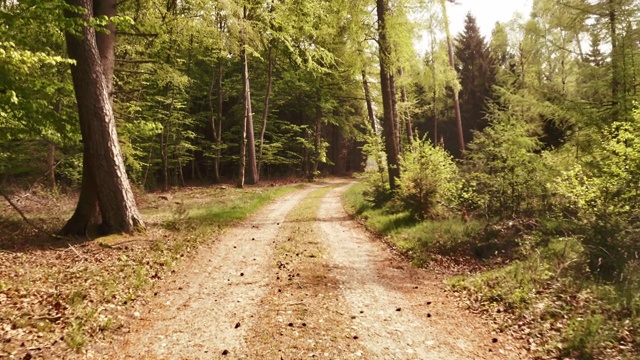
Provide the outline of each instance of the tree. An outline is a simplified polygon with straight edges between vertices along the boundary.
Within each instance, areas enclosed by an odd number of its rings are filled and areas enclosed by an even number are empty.
[[[389,12],[389,6],[387,0],[377,0],[376,5],[378,21],[378,39],[379,51],[381,92],[383,101],[383,120],[382,125],[385,142],[385,150],[387,157],[389,180],[391,190],[394,190],[398,187],[396,181],[400,174],[399,163],[399,147],[397,135],[397,124],[394,117],[393,96],[391,85],[391,75],[392,71],[391,56],[391,45],[388,38],[388,33],[387,20]]]
[[[66,38],[69,56],[77,63],[71,67],[72,76],[77,103],[84,149],[83,172],[83,187],[76,211],[60,233],[66,235],[85,235],[91,222],[99,212],[101,219],[100,229],[102,233],[136,232],[144,228],[144,224],[136,206],[133,194],[126,172],[117,136],[113,113],[96,40],[96,32],[89,24],[93,17],[93,0],[67,0],[67,4],[76,8],[76,11],[68,10],[64,14],[72,21],[76,21],[79,25],[78,35],[67,31]]]
[[[465,145],[460,108],[458,90],[452,87],[451,91],[453,100],[456,119],[456,124],[458,139],[459,152],[458,156],[464,157]],[[446,8],[446,0],[440,0],[441,5],[447,44],[449,57],[450,66],[455,69],[455,62],[453,45],[453,41],[450,32],[449,21]]]
[[[491,97],[491,91],[496,79],[494,59],[484,39],[481,35],[475,19],[471,14],[467,14],[465,21],[465,27],[463,32],[459,34],[456,40],[455,55],[458,60],[457,69],[460,80],[461,89],[460,96],[460,109],[464,130],[464,140],[470,142],[473,138],[473,131],[480,131],[487,125],[484,115],[487,108],[487,103]]]

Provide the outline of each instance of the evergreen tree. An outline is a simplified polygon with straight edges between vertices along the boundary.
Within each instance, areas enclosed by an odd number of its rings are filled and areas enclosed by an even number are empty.
[[[456,39],[455,54],[458,60],[456,68],[459,75],[461,88],[460,95],[460,104],[464,134],[464,139],[469,143],[472,139],[472,133],[483,129],[487,124],[485,117],[486,106],[491,97],[491,90],[496,81],[496,65],[487,42],[481,34],[475,18],[470,13],[466,15],[464,31]]]

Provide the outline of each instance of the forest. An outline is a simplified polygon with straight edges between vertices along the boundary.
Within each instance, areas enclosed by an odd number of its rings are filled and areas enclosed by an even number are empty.
[[[521,339],[538,358],[634,358],[640,354],[640,112],[636,104],[640,82],[640,0],[532,0],[530,12],[496,24],[489,37],[483,36],[473,13],[466,16],[463,32],[452,33],[447,10],[458,5],[452,0],[260,0],[0,0],[0,191],[7,205],[0,215],[0,253],[9,265],[0,265],[0,304],[20,293],[7,277],[20,266],[16,248],[33,247],[31,238],[71,249],[66,256],[74,256],[83,239],[104,236],[154,237],[161,227],[172,239],[207,236],[190,217],[185,200],[158,216],[157,194],[172,202],[200,185],[227,189],[233,204],[245,202],[247,213],[270,199],[268,188],[275,184],[354,175],[359,181],[344,195],[347,208],[368,229],[383,236],[417,266],[446,268],[453,276],[446,281],[453,294]],[[87,313],[74,315],[62,331],[73,331],[64,341],[71,350],[84,347],[89,325],[77,321]],[[244,216],[220,211],[201,224],[221,226]],[[176,253],[155,249],[175,262],[183,248],[197,245],[180,243]],[[67,208],[59,213],[36,202],[63,202]],[[10,310],[0,312],[9,323],[17,323]],[[146,263],[144,271],[156,275],[159,268]],[[127,297],[144,286],[137,282]]]

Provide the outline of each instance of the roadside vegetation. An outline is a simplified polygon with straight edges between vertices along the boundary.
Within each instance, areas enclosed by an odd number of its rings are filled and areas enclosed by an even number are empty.
[[[543,150],[535,135],[527,131],[514,115],[495,108],[488,128],[477,134],[464,160],[454,161],[441,147],[433,147],[428,140],[414,139],[403,155],[398,189],[392,193],[386,185],[385,171],[372,170],[346,194],[347,207],[370,229],[384,236],[389,242],[419,265],[450,272],[448,284],[471,307],[498,322],[504,331],[512,332],[528,343],[531,350],[540,358],[608,359],[613,358],[633,359],[640,356],[640,283],[638,251],[638,217],[640,213],[637,178],[640,167],[640,115],[636,113],[632,121],[613,124],[589,135],[602,141],[578,161],[570,155],[571,145],[552,150]],[[370,156],[381,156],[381,151],[370,141]]]
[[[74,203],[72,196],[36,190],[14,194],[33,222],[43,228],[42,234],[22,221],[9,205],[0,207],[0,336],[3,340],[0,350],[0,358],[65,358],[72,352],[83,352],[89,345],[105,340],[110,332],[117,331],[125,326],[127,318],[140,316],[138,310],[153,293],[155,283],[174,271],[202,245],[214,240],[221,230],[243,219],[272,199],[296,188],[292,186],[260,187],[242,190],[225,186],[181,189],[175,192],[139,194],[136,199],[150,227],[146,234],[131,236],[114,235],[91,241],[84,239],[56,238],[46,235],[55,232],[61,220],[72,212]]]

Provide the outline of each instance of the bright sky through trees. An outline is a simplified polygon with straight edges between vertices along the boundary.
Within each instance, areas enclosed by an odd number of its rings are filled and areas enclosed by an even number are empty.
[[[524,15],[528,15],[532,5],[532,0],[456,0],[457,4],[448,4],[448,13],[450,18],[451,30],[454,35],[463,30],[464,26],[464,20],[467,13],[470,11],[475,18],[483,36],[490,37],[492,29],[497,21],[504,22],[511,20],[515,12],[519,12]]]
[[[451,32],[455,36],[463,30],[466,14],[470,12],[475,18],[483,36],[488,40],[494,27],[496,22],[500,22],[504,23],[510,21],[517,12],[521,13],[523,16],[527,16],[531,10],[532,0],[456,0],[456,4],[447,3]],[[424,38],[415,42],[419,54],[424,54],[428,46],[428,40]]]

